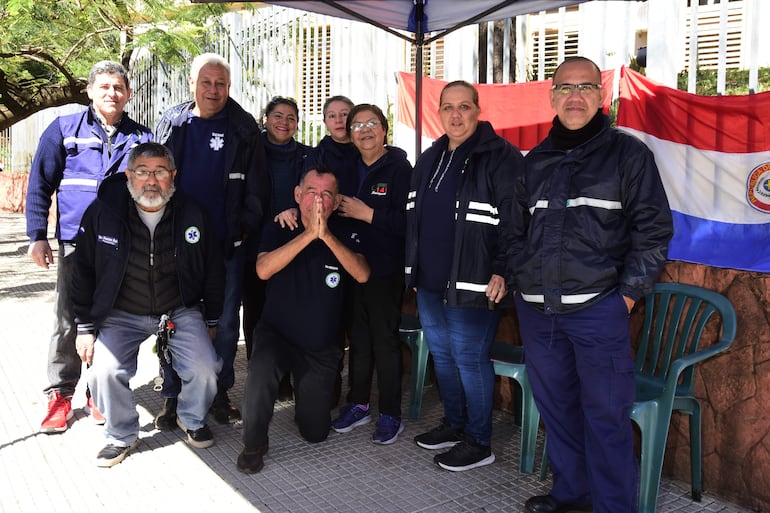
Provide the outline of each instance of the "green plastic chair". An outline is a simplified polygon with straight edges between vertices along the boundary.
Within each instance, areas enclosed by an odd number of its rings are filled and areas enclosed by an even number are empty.
[[[399,328],[399,334],[402,341],[408,345],[412,353],[411,364],[410,387],[410,396],[408,410],[409,419],[417,419],[420,415],[424,384],[426,379],[429,350],[418,318],[412,315],[402,314],[401,321]]]
[[[735,311],[728,299],[716,292],[695,286],[675,283],[659,283],[645,299],[645,315],[635,360],[636,401],[630,411],[631,418],[641,429],[641,465],[639,503],[639,513],[655,513],[662,469],[672,409],[689,415],[692,497],[699,502],[702,494],[702,454],[700,405],[694,394],[695,364],[711,357],[729,348],[735,338],[737,321]],[[702,347],[702,337],[707,323],[716,312],[721,318],[721,335],[715,343]]]
[[[700,404],[694,394],[695,364],[711,357],[729,348],[735,338],[737,321],[734,308],[727,298],[713,291],[695,286],[676,283],[657,283],[652,292],[645,297],[645,315],[635,360],[636,400],[628,414],[641,430],[641,463],[638,513],[655,513],[672,410],[676,410],[689,415],[692,497],[698,503],[702,496],[702,452]],[[716,312],[721,319],[721,335],[715,343],[702,347],[701,340],[707,323]],[[545,479],[548,463],[544,443],[544,450],[539,479]]]
[[[509,377],[515,380],[521,389],[521,438],[520,463],[519,468],[520,472],[530,474],[534,472],[535,454],[540,416],[536,407],[528,379],[524,359],[524,351],[522,347],[495,341],[491,347],[491,357],[496,375]]]

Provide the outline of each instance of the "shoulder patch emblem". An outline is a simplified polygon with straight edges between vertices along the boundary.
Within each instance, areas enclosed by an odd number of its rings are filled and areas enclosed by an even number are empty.
[[[201,234],[199,228],[195,226],[189,226],[185,231],[185,240],[190,244],[195,244],[199,242],[201,238]]]
[[[382,196],[386,196],[388,192],[388,183],[381,182],[376,184],[372,185],[370,192],[371,195]]]

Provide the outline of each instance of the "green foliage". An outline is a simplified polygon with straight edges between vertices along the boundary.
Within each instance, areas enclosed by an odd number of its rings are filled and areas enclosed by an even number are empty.
[[[11,82],[18,84],[45,83],[52,85],[66,82],[67,74],[73,77],[86,77],[92,64],[101,59],[118,60],[127,63],[132,50],[139,46],[146,46],[163,60],[172,64],[184,62],[186,55],[199,52],[205,41],[209,19],[222,14],[227,7],[223,4],[194,4],[163,0],[89,0],[69,1],[47,0],[0,0],[0,63],[0,68]]]
[[[726,70],[725,89],[724,95],[744,95],[749,94],[749,70]],[[703,95],[713,96],[717,94],[717,70],[706,70],[698,69],[696,77],[696,94]],[[770,68],[760,68],[758,71],[758,90],[753,92],[757,93],[770,90]],[[688,86],[688,73],[684,71],[678,75],[678,89],[686,91]]]

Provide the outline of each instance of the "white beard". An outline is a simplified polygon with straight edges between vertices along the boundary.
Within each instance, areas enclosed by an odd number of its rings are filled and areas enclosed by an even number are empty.
[[[175,192],[175,187],[173,182],[167,193],[163,192],[159,185],[144,185],[138,190],[134,188],[130,180],[127,183],[128,190],[132,198],[139,206],[149,210],[156,210],[167,204]],[[154,191],[156,194],[152,197],[147,197],[144,193],[149,191]]]

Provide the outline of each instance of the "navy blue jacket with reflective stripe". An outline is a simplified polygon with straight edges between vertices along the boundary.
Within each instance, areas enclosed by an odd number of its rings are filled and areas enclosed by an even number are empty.
[[[495,133],[491,123],[480,121],[478,127],[479,141],[465,162],[457,193],[455,219],[446,220],[455,224],[455,237],[450,278],[445,291],[446,304],[451,306],[487,308],[485,289],[493,274],[505,276],[506,252],[512,241],[511,222],[512,202],[515,177],[523,165],[522,155],[517,148]],[[439,153],[447,147],[448,138],[445,134],[420,156],[415,165],[407,205],[406,269],[407,287],[415,287],[420,236],[418,232],[422,197]]]
[[[513,215],[515,239],[510,252],[510,267],[513,277],[508,288],[515,288],[525,300],[544,309],[548,313],[564,313],[581,309],[617,290],[623,295],[637,300],[650,290],[658,278],[666,259],[668,244],[673,234],[671,212],[652,152],[635,137],[610,127],[609,120],[605,115],[604,128],[593,138],[569,151],[556,149],[549,137],[526,155],[524,179],[517,183],[517,210],[524,215]]]

